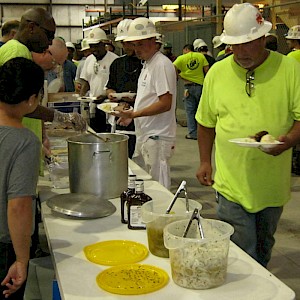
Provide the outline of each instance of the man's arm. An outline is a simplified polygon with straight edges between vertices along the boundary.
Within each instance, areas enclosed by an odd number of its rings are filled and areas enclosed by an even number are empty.
[[[86,130],[86,126],[87,126],[86,122],[82,116],[78,113],[77,112],[71,113],[63,113],[57,110],[56,110],[39,105],[38,106],[34,112],[30,114],[26,115],[26,117],[27,117],[44,120],[42,121],[47,122],[56,122],[60,124],[69,125],[71,125],[74,129],[78,131],[82,131]]]
[[[285,135],[279,136],[277,140],[283,142],[283,144],[277,146],[269,149],[260,149],[264,152],[270,155],[276,156],[281,154],[283,152],[295,146],[300,143],[300,121],[294,121],[294,123],[290,131]]]
[[[16,256],[16,261],[11,265],[6,277],[1,284],[6,286],[8,288],[4,293],[8,295],[13,293],[18,290],[25,281],[27,277],[27,269],[29,258],[31,237],[32,225],[32,199],[31,195],[26,197],[21,197],[9,200],[7,213],[9,230],[14,249]],[[12,281],[12,284],[9,282]]]
[[[52,122],[54,118],[54,109],[52,109],[39,105],[38,105],[35,111],[27,115],[26,116],[26,117],[40,119],[46,122]]]
[[[90,89],[90,85],[89,85],[88,81],[85,80],[81,78],[82,82],[80,93],[80,96],[85,96],[86,94]]]
[[[130,110],[119,112],[117,116],[121,118],[129,118],[131,119],[139,117],[150,116],[160,114],[170,110],[172,106],[172,96],[173,95],[168,92],[158,97],[158,101],[138,111],[134,111]]]
[[[200,157],[200,165],[196,175],[200,183],[204,185],[208,185],[209,186],[213,184],[212,175],[212,171],[211,158],[214,140],[215,138],[215,128],[208,128],[198,124],[198,145]]]
[[[209,65],[205,66],[203,68],[204,75],[208,72],[209,68]]]

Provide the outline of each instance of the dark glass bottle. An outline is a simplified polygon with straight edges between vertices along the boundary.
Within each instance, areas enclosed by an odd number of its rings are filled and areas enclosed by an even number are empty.
[[[125,212],[125,206],[129,196],[135,192],[135,187],[136,175],[129,175],[128,178],[128,187],[126,191],[122,192],[121,196],[120,194],[121,204],[121,222],[125,224],[129,223],[128,222],[128,218],[127,209]]]
[[[144,223],[142,222],[141,213],[141,208],[144,203],[153,199],[148,195],[144,193],[144,181],[141,179],[139,179],[135,181],[135,193],[130,195],[127,201],[128,224],[128,229],[145,229],[146,227]]]

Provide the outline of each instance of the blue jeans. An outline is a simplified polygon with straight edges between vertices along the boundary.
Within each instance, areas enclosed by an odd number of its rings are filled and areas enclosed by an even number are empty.
[[[184,86],[186,90],[184,100],[187,119],[188,134],[193,138],[197,138],[197,123],[195,119],[195,117],[199,103],[202,92],[203,85],[186,85]]]
[[[249,213],[240,205],[228,200],[217,192],[217,201],[218,203],[217,214],[220,219],[230,224],[234,227],[234,233],[231,237],[231,240],[263,266],[266,267],[271,257],[272,249],[275,243],[274,235],[281,215],[284,207],[268,207],[256,213]]]

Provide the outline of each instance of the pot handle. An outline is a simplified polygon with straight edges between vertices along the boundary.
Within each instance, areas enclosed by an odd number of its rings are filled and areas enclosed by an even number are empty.
[[[109,150],[98,150],[100,151],[95,151],[93,154],[93,158],[94,158],[98,155],[104,154],[107,153],[109,154],[109,158],[111,161],[111,151]]]

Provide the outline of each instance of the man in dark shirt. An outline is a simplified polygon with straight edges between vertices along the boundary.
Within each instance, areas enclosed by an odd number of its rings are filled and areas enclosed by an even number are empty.
[[[126,42],[122,41],[126,38],[128,28],[132,20],[128,19],[123,19],[119,24],[117,28],[117,36],[115,40],[117,42],[121,42],[125,53],[126,54],[114,60],[110,67],[109,78],[106,88],[107,88],[106,93],[108,97],[111,101],[116,101],[118,100],[114,97],[114,93],[131,92],[136,94],[137,88],[137,84],[138,80],[142,67],[141,61],[136,57],[135,53],[134,48],[131,42]],[[135,148],[135,143],[136,139],[134,134],[128,134],[129,138],[128,143],[128,154],[131,159]],[[117,130],[135,131],[134,122],[130,122],[132,123],[126,127],[118,125]],[[122,98],[121,101],[128,102],[132,107],[134,102],[134,98]]]

